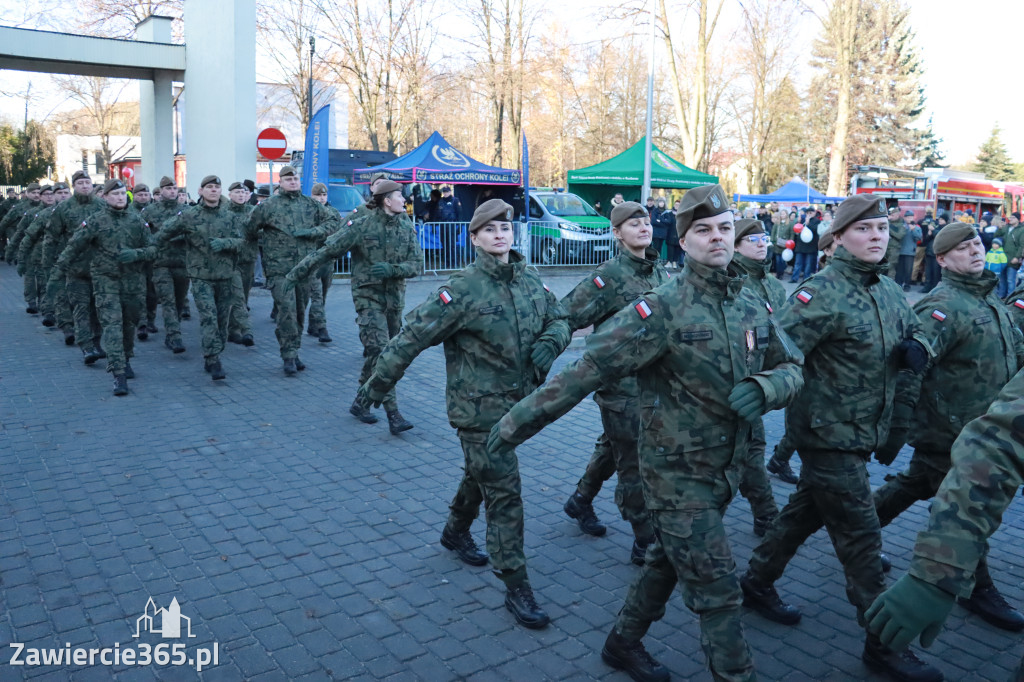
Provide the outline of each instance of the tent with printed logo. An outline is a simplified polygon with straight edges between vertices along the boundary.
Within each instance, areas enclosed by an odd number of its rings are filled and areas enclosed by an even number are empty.
[[[773,192],[766,194],[734,194],[734,201],[741,202],[754,202],[763,203],[775,201],[781,204],[803,204],[812,203],[821,204],[842,202],[846,197],[829,197],[809,186],[798,177],[794,177],[792,180]]]
[[[486,185],[521,186],[521,174],[519,170],[498,168],[484,164],[459,151],[446,141],[439,132],[434,131],[427,140],[411,151],[389,162],[369,168],[357,169],[354,173],[354,183],[367,185],[374,174],[385,172],[391,180],[401,183],[441,183],[455,185]]]
[[[606,214],[610,211],[610,199],[620,192],[625,200],[639,201],[643,184],[645,141],[643,136],[638,142],[618,155],[589,167],[569,171],[567,175],[568,191],[578,195],[592,205],[597,201],[601,202],[602,211]],[[718,182],[718,177],[692,169],[673,159],[652,144],[651,167],[651,189],[685,190]]]

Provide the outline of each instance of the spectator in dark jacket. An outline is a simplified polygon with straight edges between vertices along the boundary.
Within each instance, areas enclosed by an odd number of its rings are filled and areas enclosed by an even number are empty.
[[[807,211],[801,232],[795,234],[794,263],[792,276],[790,282],[795,283],[812,275],[817,269],[818,235],[818,227],[821,221],[815,212]],[[804,237],[804,232],[809,232],[809,237]]]
[[[940,212],[937,219],[922,228],[922,242],[925,249],[924,286],[923,290],[926,294],[937,286],[941,277],[941,269],[937,263],[933,247],[933,241],[938,232],[950,221],[947,212]]]

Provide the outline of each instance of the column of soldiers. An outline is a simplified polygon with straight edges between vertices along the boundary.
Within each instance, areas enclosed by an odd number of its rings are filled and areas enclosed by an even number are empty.
[[[363,423],[378,421],[369,408],[385,405],[392,434],[413,428],[398,412],[394,388],[418,353],[436,344],[446,347],[448,416],[462,443],[465,467],[439,542],[470,566],[490,564],[506,588],[505,606],[524,627],[543,628],[550,622],[531,588],[523,544],[524,517],[516,447],[595,392],[604,428],[587,471],[564,509],[589,535],[604,534],[591,504],[603,481],[617,472],[616,502],[635,533],[631,560],[641,566],[601,652],[604,660],[637,680],[668,680],[669,672],[646,651],[642,640],[678,584],[686,605],[699,616],[702,647],[715,680],[754,680],[757,674],[741,623],[741,605],[784,625],[798,624],[801,611],[781,599],[774,586],[804,541],[824,525],[846,576],[847,594],[866,636],[862,659],[871,668],[899,680],[942,680],[942,672],[918,659],[907,646],[916,635],[930,645],[955,600],[1000,628],[1022,631],[1024,619],[997,591],[987,570],[985,542],[1024,476],[1024,450],[1019,442],[1024,288],[999,301],[975,229],[956,222],[941,229],[933,243],[943,282],[912,309],[887,273],[890,232],[885,203],[864,194],[843,201],[821,245],[827,264],[784,301],[767,272],[767,234],[755,219],[734,223],[725,192],[717,184],[686,192],[677,215],[677,234],[687,259],[682,273],[670,280],[650,250],[650,218],[642,205],[624,201],[610,220],[622,253],[593,272],[559,303],[512,247],[512,207],[497,199],[480,204],[468,229],[478,256],[401,321],[405,279],[421,273],[422,257],[402,206],[398,184],[375,179],[370,203],[344,219],[316,199],[302,196],[294,169],[284,168],[280,191],[249,212],[245,186],[235,182],[225,201],[216,175],[202,179],[199,205],[181,209],[173,181],[161,182],[161,202],[129,210],[123,185],[111,180],[98,201],[75,176],[73,197],[56,203],[67,187],[33,187],[0,218],[7,256],[27,278],[25,306],[81,344],[87,365],[106,355],[117,395],[127,393],[132,345],[145,309],[145,263],[154,262],[154,287],[164,307],[169,347],[176,351],[166,309],[181,317],[172,269],[184,268],[200,311],[205,368],[217,381],[225,376],[219,357],[226,339],[252,345],[244,301],[258,238],[277,313],[277,336],[286,376],[306,368],[298,355],[307,300],[323,288],[316,271],[348,251],[353,257],[353,294],[365,362],[351,413]],[[917,500],[936,497],[929,527],[918,540],[911,572],[886,591],[880,529]],[[802,456],[796,491],[779,513],[765,483],[763,413],[786,407],[786,442]],[[756,534],[764,536],[741,577],[732,556],[722,517],[738,491],[751,499]],[[865,466],[871,456],[889,466],[906,442],[915,447],[907,469],[873,492]],[[546,379],[573,329],[595,325],[582,357]],[[478,548],[470,529],[482,505],[486,511],[486,553]],[[327,325],[314,305],[306,331],[322,340]],[[978,498],[972,485],[992,493]]]

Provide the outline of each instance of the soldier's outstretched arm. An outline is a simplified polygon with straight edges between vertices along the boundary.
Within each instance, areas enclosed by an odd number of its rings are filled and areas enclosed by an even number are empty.
[[[558,302],[566,313],[569,326],[572,331],[585,328],[593,325],[607,315],[610,305],[608,298],[611,291],[617,296],[615,288],[606,283],[599,268],[591,273]],[[619,298],[620,309],[625,303]]]
[[[94,230],[91,224],[87,224],[74,233],[64,249],[59,255],[55,261],[50,279],[53,280],[64,276],[70,263],[80,255],[89,245],[92,241],[94,234]]]
[[[789,298],[778,314],[777,323],[805,356],[824,339],[831,335],[835,327],[836,315],[832,303],[827,300],[829,292],[820,287],[830,287],[830,283],[812,280],[804,286],[799,287]]]
[[[313,252],[308,254],[286,275],[286,279],[293,282],[306,279],[308,275],[326,263],[342,256],[360,242],[362,233],[361,220],[357,218],[349,221],[339,230],[326,239],[325,244]]]
[[[28,227],[17,251],[17,260],[21,263],[26,262],[32,250],[38,242],[44,231],[45,221],[38,221]]]
[[[417,277],[423,274],[424,255],[414,234],[403,245],[402,252],[398,254],[398,262],[391,264],[393,268],[394,276],[405,278],[410,278]]]
[[[58,256],[56,245],[60,234],[64,228],[65,217],[59,205],[44,228],[43,242],[42,263],[45,270],[52,268]]]
[[[803,370],[804,356],[795,343],[781,327],[775,322],[774,318],[770,318],[769,335],[769,345],[766,353],[762,371],[755,373],[745,380],[755,382],[764,394],[765,399],[764,412],[782,408],[789,404],[804,385]]]

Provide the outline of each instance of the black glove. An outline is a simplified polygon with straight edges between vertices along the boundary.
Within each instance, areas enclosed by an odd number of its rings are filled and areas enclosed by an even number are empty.
[[[928,352],[922,344],[914,339],[904,339],[897,347],[900,368],[909,370],[915,374],[921,374],[927,367],[929,360]]]
[[[905,427],[890,427],[889,435],[886,442],[875,451],[875,457],[878,462],[887,466],[893,462],[905,443],[909,434],[909,428]]]

